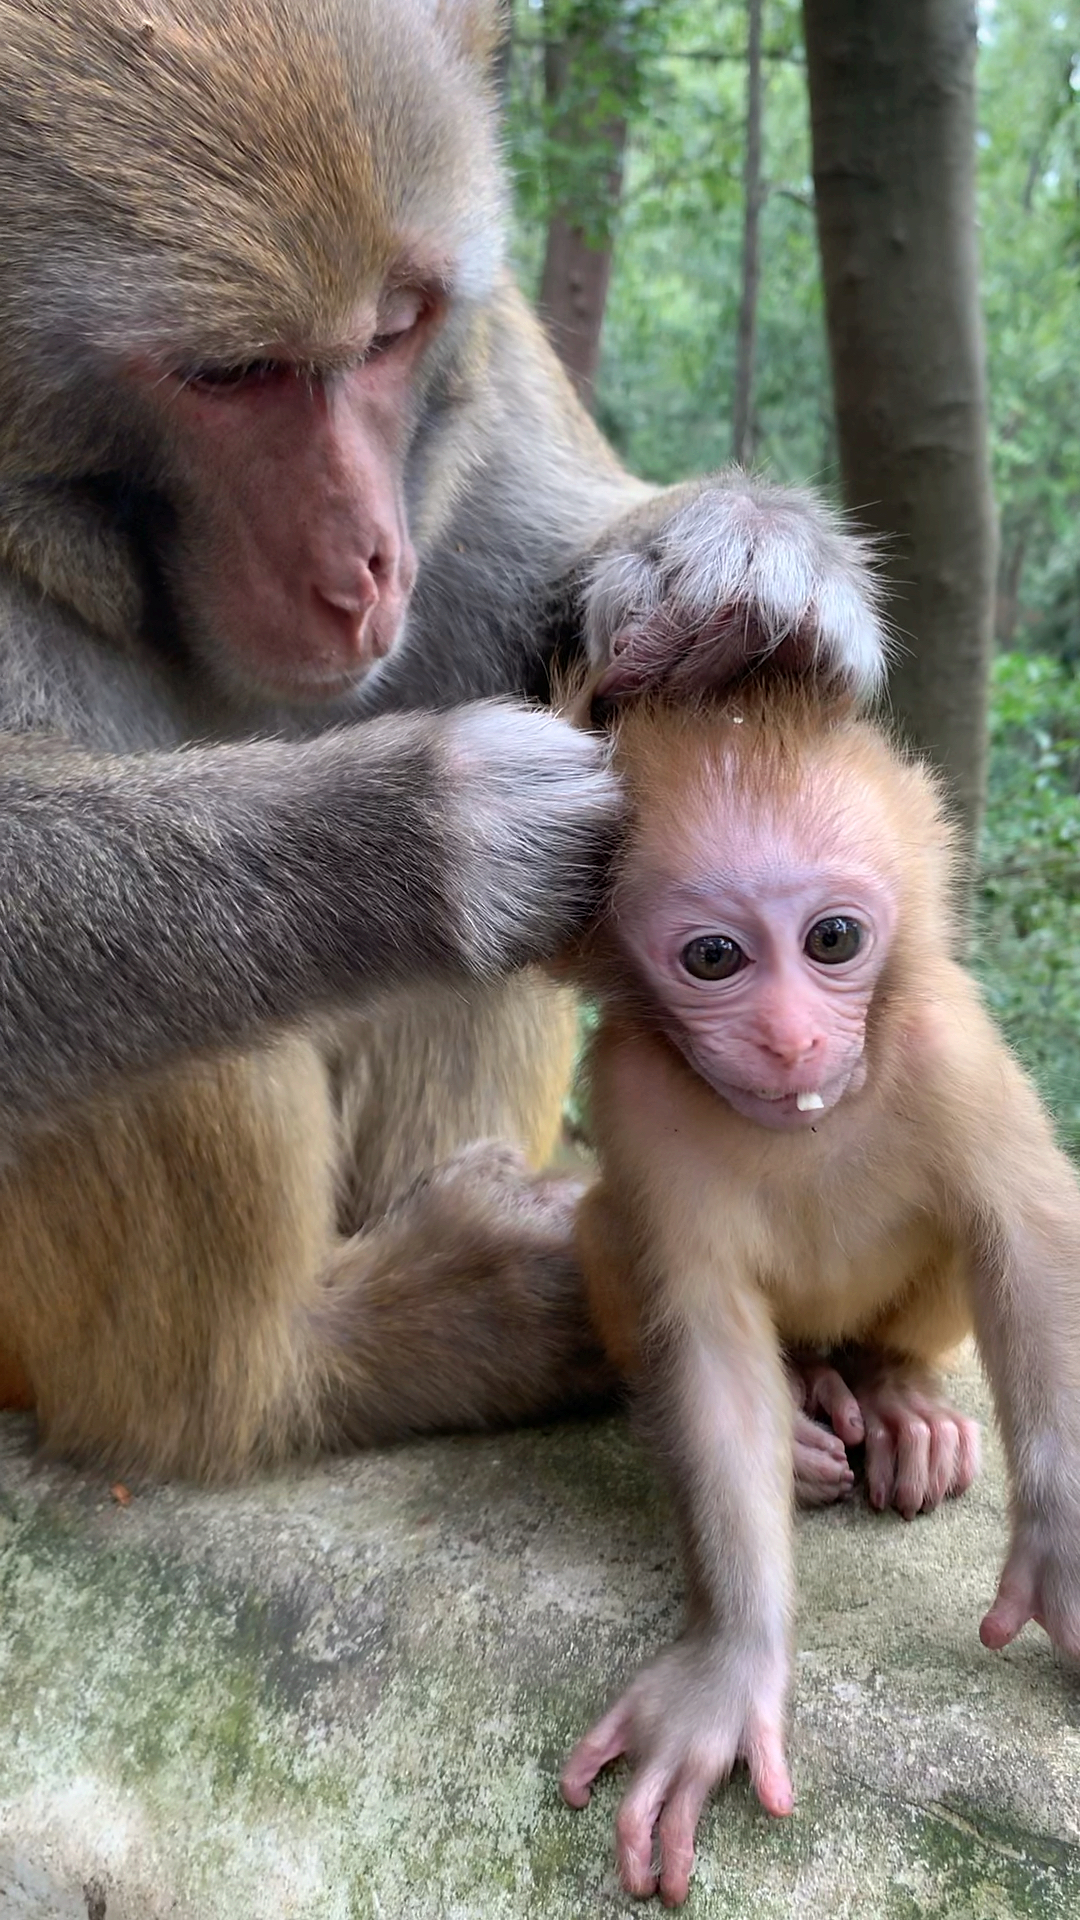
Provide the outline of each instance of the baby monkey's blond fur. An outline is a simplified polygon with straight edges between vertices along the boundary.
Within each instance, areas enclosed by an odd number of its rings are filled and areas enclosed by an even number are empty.
[[[728,707],[635,705],[618,721],[615,756],[629,787],[634,822],[614,900],[640,869],[670,870],[692,861],[687,842],[705,817],[714,822],[717,845],[735,816],[816,821],[829,837],[843,817],[857,815],[866,864],[894,885],[899,908],[898,931],[876,991],[868,1036],[869,1083],[810,1131],[774,1136],[734,1113],[698,1078],[670,1045],[620,1004],[608,947],[602,977],[615,1005],[596,1037],[589,1068],[592,1123],[604,1176],[581,1209],[579,1234],[594,1315],[610,1353],[625,1367],[636,1366],[641,1321],[705,1307],[692,1293],[711,1279],[673,1250],[662,1274],[645,1251],[659,1237],[722,1238],[725,1269],[734,1267],[765,1296],[778,1333],[786,1342],[833,1345],[853,1339],[928,1363],[939,1359],[971,1328],[964,1215],[956,1200],[974,1149],[1008,1151],[1010,1103],[1020,1101],[1031,1143],[1057,1160],[1048,1125],[955,956],[959,936],[951,905],[954,838],[937,785],[929,772],[843,702],[827,708],[795,692],[746,696]],[[651,1099],[627,1097],[639,1071],[648,1072]]]
[[[865,1409],[884,1384],[912,1414],[928,1409],[931,1470],[908,1512],[965,1487],[974,1469],[974,1429],[945,1406],[929,1369],[974,1325],[993,1388],[1012,1475],[1012,1541],[998,1594],[981,1627],[985,1645],[1000,1648],[1031,1618],[1065,1651],[1080,1657],[1080,1193],[1035,1091],[994,1028],[957,956],[957,927],[950,905],[954,839],[933,777],[848,707],[778,690],[680,708],[639,701],[615,721],[615,756],[631,795],[631,823],[607,921],[580,964],[603,1009],[589,1064],[592,1125],[602,1176],[579,1210],[578,1245],[595,1322],[610,1356],[636,1383],[645,1419],[674,1487],[689,1585],[683,1636],[645,1668],[576,1748],[562,1775],[565,1797],[583,1807],[596,1773],[621,1752],[634,1763],[616,1825],[622,1885],[676,1904],[686,1896],[697,1819],[708,1792],[742,1756],[765,1808],[783,1814],[792,1805],[783,1738],[791,1607],[792,1408],[782,1347],[848,1348]],[[730,870],[740,842],[768,849],[772,822],[781,876],[792,843],[841,872],[853,854],[893,896],[896,930],[870,1002],[865,1039],[866,1081],[805,1129],[776,1132],[736,1113],[696,1072],[667,1033],[661,992],[638,978],[619,931],[667,881],[694,882],[714,849]],[[769,914],[770,867],[765,859],[762,912]]]

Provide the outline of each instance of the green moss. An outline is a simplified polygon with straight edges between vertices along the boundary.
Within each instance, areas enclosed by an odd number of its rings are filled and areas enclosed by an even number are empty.
[[[945,1806],[924,1809],[908,1806],[903,1810],[903,1834],[907,1848],[924,1862],[937,1889],[932,1901],[910,1908],[922,1920],[947,1920],[969,1915],[975,1920],[1069,1920],[1080,1908],[1080,1850],[1061,1841],[1026,1831],[980,1808],[966,1815]]]
[[[614,1768],[579,1815],[558,1799],[558,1764],[617,1681],[678,1628],[681,1580],[667,1503],[644,1453],[618,1421],[422,1445],[312,1469],[233,1493],[145,1492],[126,1513],[94,1482],[28,1468],[17,1434],[0,1432],[0,1463],[19,1495],[0,1500],[0,1908],[7,1846],[56,1880],[74,1913],[83,1887],[99,1880],[110,1920],[593,1920],[630,1914],[614,1876],[614,1820],[627,1772]],[[999,1662],[976,1652],[976,1590],[990,1590],[1000,1549],[1000,1464],[989,1446],[993,1498],[980,1492],[922,1530],[885,1526],[859,1506],[799,1522],[802,1657],[792,1719],[798,1806],[792,1821],[767,1820],[741,1771],[705,1814],[689,1920],[1064,1920],[1080,1908],[1072,1810],[1073,1697],[1036,1636]]]
[[[55,1772],[105,1771],[122,1787],[153,1793],[154,1776],[179,1768],[189,1776],[203,1776],[213,1796],[238,1789],[247,1799],[279,1803],[283,1795],[300,1804],[311,1785],[311,1768],[287,1732],[302,1659],[295,1650],[299,1618],[159,1552],[89,1545],[83,1517],[61,1507],[27,1507],[0,1542],[0,1700],[12,1728],[42,1719],[62,1733],[62,1744],[48,1756]],[[0,1787],[12,1794],[25,1784],[25,1744],[0,1740]]]

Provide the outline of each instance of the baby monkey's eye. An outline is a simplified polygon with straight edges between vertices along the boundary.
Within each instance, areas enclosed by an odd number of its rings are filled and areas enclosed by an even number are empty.
[[[837,965],[852,959],[861,948],[864,930],[859,922],[846,916],[831,916],[821,920],[811,928],[804,943],[804,952],[818,964]]]
[[[681,950],[680,959],[685,970],[695,978],[706,981],[723,980],[740,971],[746,964],[746,955],[736,942],[723,935],[700,936],[690,942]]]

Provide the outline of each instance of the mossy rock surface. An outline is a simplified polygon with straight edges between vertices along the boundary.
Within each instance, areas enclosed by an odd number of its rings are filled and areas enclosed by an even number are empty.
[[[0,1915],[6,1920],[563,1920],[641,1911],[619,1894],[610,1865],[618,1779],[606,1780],[583,1815],[563,1808],[554,1786],[559,1759],[621,1676],[677,1627],[680,1572],[666,1503],[636,1442],[621,1420],[437,1442],[320,1465],[229,1492],[134,1488],[126,1506],[100,1480],[34,1464],[29,1424],[0,1419]],[[1004,1540],[1001,1456],[989,1435],[986,1473],[968,1498],[913,1526],[852,1506],[798,1519],[798,1652],[791,1748],[799,1801],[792,1821],[769,1822],[738,1777],[706,1816],[689,1916],[840,1920],[1074,1920],[1080,1912],[1080,1685],[1033,1628],[1004,1656],[986,1654],[976,1636]],[[956,1381],[960,1402],[985,1415],[985,1392],[972,1362]]]

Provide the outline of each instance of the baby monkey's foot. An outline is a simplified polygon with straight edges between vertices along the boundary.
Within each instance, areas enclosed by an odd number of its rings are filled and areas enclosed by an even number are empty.
[[[787,1357],[787,1380],[795,1405],[792,1434],[794,1487],[797,1502],[805,1507],[831,1504],[849,1497],[855,1485],[846,1449],[863,1443],[864,1427],[858,1401],[837,1370],[813,1355],[794,1353]],[[815,1416],[826,1416],[828,1426]]]
[[[852,1368],[844,1367],[861,1407],[866,1433],[866,1482],[870,1504],[880,1511],[893,1504],[905,1519],[933,1510],[944,1498],[964,1493],[977,1475],[980,1455],[980,1435],[977,1423],[959,1413],[948,1402],[935,1373],[899,1359],[870,1354],[855,1356]]]
[[[870,1504],[879,1511],[894,1505],[906,1520],[938,1506],[944,1498],[965,1492],[978,1472],[980,1449],[979,1426],[949,1405],[937,1376],[931,1370],[887,1353],[852,1348],[837,1355],[837,1367],[813,1355],[793,1354],[788,1358],[788,1377],[796,1407],[793,1439],[796,1497],[804,1504],[824,1504],[845,1496],[852,1482],[841,1479],[839,1461],[847,1465],[846,1449],[864,1443],[867,1492]],[[830,1424],[824,1428],[814,1416],[824,1416]]]

